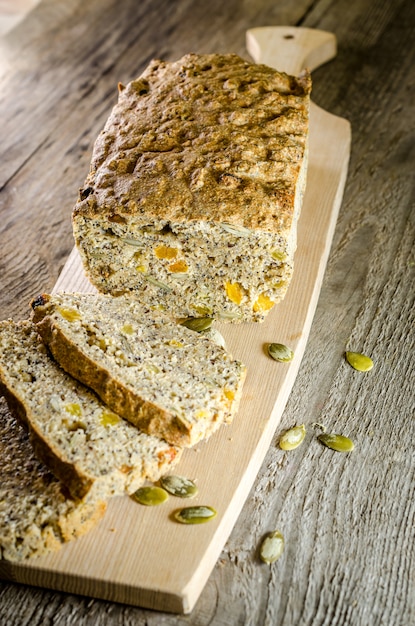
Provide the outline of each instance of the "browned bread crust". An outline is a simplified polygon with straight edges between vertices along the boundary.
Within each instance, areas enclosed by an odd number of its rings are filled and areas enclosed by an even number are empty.
[[[2,321],[0,325],[0,388],[11,408],[28,425],[33,446],[37,455],[67,487],[74,499],[82,499],[88,496],[105,503],[111,496],[134,492],[145,480],[156,480],[180,458],[181,450],[159,438],[146,435],[111,411],[89,390],[63,371],[51,357],[31,322]]]
[[[295,189],[304,154],[308,128],[308,96],[312,87],[309,74],[293,77],[264,65],[250,63],[235,55],[200,55],[190,54],[175,62],[152,61],[140,78],[131,82],[120,93],[119,100],[95,146],[90,175],[74,213],[91,217],[106,214],[115,221],[138,215],[157,220],[161,217],[176,222],[212,221],[229,223],[272,232],[282,232],[291,228]]]
[[[33,318],[39,333],[58,363],[72,376],[91,388],[109,407],[148,434],[163,438],[175,445],[190,446],[210,436],[221,424],[230,422],[237,411],[246,373],[245,366],[208,338],[181,325],[159,312],[151,309],[130,298],[90,294],[43,294],[32,302]]]
[[[292,276],[297,224],[306,177],[309,98],[311,84],[309,74],[293,77],[266,66],[250,63],[235,55],[190,55],[172,63],[153,61],[140,77],[120,90],[119,99],[95,145],[89,174],[73,212],[74,235],[89,277],[100,291],[113,294],[136,292],[149,304],[167,309],[178,316],[198,316],[208,314],[226,321],[262,321],[274,304],[283,298]]]
[[[0,486],[0,558],[11,561],[19,561],[32,557],[39,557],[61,548],[62,544],[86,533],[100,520],[106,509],[106,502],[88,498],[78,501],[71,498],[65,485],[54,476],[35,456],[28,434],[21,424],[17,422],[9,411],[3,398],[0,398],[0,451],[2,462],[2,478]],[[11,394],[7,394],[8,404],[16,408]],[[1,393],[5,389],[0,385]],[[21,416],[21,406],[19,410]]]

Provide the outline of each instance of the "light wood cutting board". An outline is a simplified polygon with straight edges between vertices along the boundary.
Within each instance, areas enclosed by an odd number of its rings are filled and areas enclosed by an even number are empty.
[[[78,540],[68,544],[58,553],[21,565],[0,563],[0,575],[15,581],[164,611],[188,613],[192,610],[219,556],[247,497],[277,428],[301,361],[318,298],[346,178],[350,147],[350,127],[347,121],[329,114],[313,104],[311,108],[309,169],[306,193],[299,226],[294,278],[284,302],[276,306],[263,324],[218,325],[232,353],[247,365],[248,373],[240,410],[231,426],[224,427],[207,442],[185,452],[176,472],[196,480],[200,493],[192,503],[212,505],[219,512],[216,519],[204,525],[184,526],[171,520],[172,511],[189,503],[172,497],[161,507],[144,507],[125,497],[113,499],[103,520],[92,532]],[[247,31],[247,47],[254,59],[295,75],[306,66],[311,70],[336,55],[335,36],[325,32],[287,27],[267,27]],[[95,291],[84,275],[78,253],[73,250],[55,287],[55,291]],[[295,350],[294,360],[288,364],[277,364],[266,355],[265,346],[272,341],[283,342]],[[253,537],[252,554],[258,550]]]

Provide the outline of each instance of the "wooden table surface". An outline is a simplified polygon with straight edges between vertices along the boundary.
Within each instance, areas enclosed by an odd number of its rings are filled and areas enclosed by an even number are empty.
[[[117,83],[135,78],[153,56],[173,61],[188,52],[234,52],[246,57],[245,31],[258,26],[293,25],[332,31],[338,39],[338,56],[313,73],[313,101],[326,110],[349,120],[352,126],[352,151],[345,193],[308,345],[281,423],[281,430],[295,423],[322,423],[353,438],[356,447],[352,455],[325,454],[308,439],[294,454],[284,453],[273,442],[240,517],[191,615],[173,615],[2,581],[0,588],[0,623],[33,626],[72,624],[78,626],[95,624],[228,626],[239,625],[299,626],[405,626],[415,623],[415,402],[414,298],[415,294],[415,70],[415,3],[411,0],[297,0],[141,0],[42,0],[25,19],[0,40],[0,294],[0,318],[25,319],[29,300],[35,293],[52,289],[73,246],[70,212],[89,166],[92,144],[117,97]],[[262,537],[272,527],[283,529],[287,547],[283,556],[272,568],[260,563],[252,545],[252,536]],[[345,348],[371,354],[375,364],[373,371],[362,375],[344,364]]]

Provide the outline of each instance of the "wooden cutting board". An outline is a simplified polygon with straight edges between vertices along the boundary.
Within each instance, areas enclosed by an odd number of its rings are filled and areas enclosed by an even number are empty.
[[[350,146],[350,127],[348,122],[325,112],[313,104],[311,108],[309,169],[307,187],[299,227],[294,278],[284,302],[276,306],[263,324],[218,325],[232,353],[247,365],[248,373],[240,410],[231,426],[224,427],[207,442],[185,452],[176,472],[196,480],[200,493],[192,503],[212,505],[218,512],[216,519],[204,525],[182,526],[171,519],[172,511],[189,503],[173,497],[161,507],[143,507],[127,497],[113,498],[104,518],[92,532],[78,540],[64,546],[60,552],[22,565],[0,563],[0,575],[15,581],[164,611],[188,613],[192,610],[221,552],[247,497],[277,428],[302,358],[318,298],[346,178]],[[335,38],[331,33],[286,27],[266,27],[247,32],[247,48],[255,60],[295,74],[305,67],[312,69],[333,57],[336,52]],[[55,287],[55,291],[95,291],[84,275],[78,253],[73,250]],[[285,343],[295,351],[294,360],[288,364],[277,364],[266,355],[265,345],[273,341]],[[253,556],[258,548],[253,537],[252,550]]]

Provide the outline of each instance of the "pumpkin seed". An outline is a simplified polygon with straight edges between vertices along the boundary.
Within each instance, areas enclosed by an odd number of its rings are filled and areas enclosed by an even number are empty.
[[[224,321],[236,319],[242,318],[242,314],[238,311],[236,311],[236,312],[223,310],[218,313],[218,318]]]
[[[263,541],[260,548],[260,557],[263,562],[270,564],[276,561],[282,554],[284,550],[284,538],[282,534],[277,529],[267,535]]]
[[[293,427],[285,432],[281,437],[279,443],[280,448],[287,451],[292,450],[296,448],[301,444],[304,439],[306,432],[305,426],[303,423],[302,425]]]
[[[372,369],[374,364],[371,358],[363,354],[355,352],[347,351],[345,355],[346,355],[346,359],[351,366],[355,369],[363,372],[368,371]]]
[[[202,330],[202,334],[206,335],[212,341],[217,344],[217,345],[226,349],[226,343],[224,338],[222,334],[216,329],[212,327],[203,332]]]
[[[354,448],[354,444],[351,439],[345,436],[337,434],[322,433],[318,437],[318,439],[322,444],[331,449],[340,452],[351,452]]]
[[[288,362],[292,360],[294,356],[294,352],[290,348],[283,344],[279,343],[271,343],[268,347],[268,352],[271,357],[275,360],[279,362]]]
[[[182,325],[192,330],[197,332],[201,332],[206,330],[210,328],[212,324],[212,319],[208,317],[201,317],[199,318],[188,318],[181,322],[181,326]]]
[[[186,524],[198,524],[205,523],[209,521],[214,518],[217,514],[216,510],[209,506],[199,505],[201,506],[187,507],[176,511],[174,515],[175,519],[181,523]]]
[[[251,230],[248,229],[240,225],[231,224],[224,222],[221,225],[222,229],[231,234],[240,237],[245,237],[251,234]]]
[[[192,305],[192,306],[199,315],[200,316],[208,316],[212,314],[212,310],[209,306],[201,304],[196,304],[198,305]],[[203,294],[200,294],[200,297],[203,298]]]
[[[158,280],[152,276],[148,274],[143,274],[143,277],[151,284],[167,292],[171,292],[172,290],[170,286]]]
[[[169,277],[170,278],[177,280],[181,280],[186,279],[188,278],[188,274],[184,273],[174,273],[174,272],[170,274]]]
[[[163,488],[172,495],[184,498],[190,498],[194,497],[198,493],[198,489],[195,483],[191,480],[187,478],[181,476],[175,475],[168,475],[161,478],[160,482]]]
[[[121,237],[120,240],[125,243],[131,246],[135,247],[144,248],[144,242],[142,241],[131,238],[125,237]]]
[[[137,491],[133,493],[131,497],[141,504],[149,506],[156,506],[161,504],[165,502],[168,498],[168,494],[166,490],[160,487],[152,486],[148,486],[146,487],[140,487]]]
[[[275,250],[271,252],[271,256],[276,260],[278,261],[282,261],[286,260],[287,256],[287,254],[283,251],[279,250]]]

